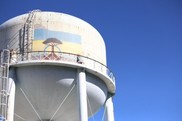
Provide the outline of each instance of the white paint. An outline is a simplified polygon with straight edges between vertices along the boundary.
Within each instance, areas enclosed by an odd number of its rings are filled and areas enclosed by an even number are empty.
[[[8,112],[7,120],[10,121],[14,121],[14,109],[15,95],[15,84],[13,79],[11,78],[9,78],[9,90],[7,91],[9,91],[8,106],[8,110],[7,114]]]
[[[114,121],[114,111],[113,106],[112,97],[109,97],[106,102],[105,104],[106,108],[106,117],[107,121]]]
[[[87,103],[87,99],[86,84],[86,75],[84,70],[82,69],[78,69],[78,76],[77,74],[78,78],[77,81],[77,85],[78,95],[77,93],[78,97],[79,109],[79,121],[88,121],[88,116]]]
[[[74,81],[78,80],[78,96],[76,96],[77,92],[76,88],[62,107],[62,110],[59,110],[58,115],[55,115],[55,119],[59,120],[80,121],[88,121],[88,115],[91,116],[87,112],[87,97],[91,100],[90,103],[94,114],[97,111],[99,107],[101,107],[105,101],[107,96],[107,92],[115,93],[115,83],[108,77],[106,68],[102,68],[101,64],[89,59],[84,59],[82,64],[78,63],[78,64],[68,61],[60,62],[62,61],[47,61],[38,60],[22,61],[16,62],[18,57],[12,54],[11,67],[16,67],[16,75],[18,80],[16,83],[16,87],[18,87],[16,90],[15,113],[19,113],[15,115],[18,115],[27,120],[37,120],[35,114],[32,109],[28,104],[21,92],[20,88],[24,89],[27,93],[27,96],[36,107],[38,111],[43,119],[50,119],[50,117],[57,108],[56,106],[59,104],[63,97],[65,97],[67,91]],[[68,32],[73,34],[80,35],[82,40],[81,47],[82,47],[82,51],[81,55],[88,57],[100,62],[106,66],[106,53],[104,41],[102,37],[96,29],[86,22],[76,17],[69,15],[61,13],[47,12],[41,12],[37,13],[35,21],[35,27],[48,29],[54,31]],[[25,14],[14,18],[6,22],[0,26],[0,42],[3,44],[0,44],[0,50],[7,46],[6,44],[9,43],[9,48],[15,50],[19,48],[19,30],[21,29],[27,18],[28,14]],[[13,121],[14,101],[15,92],[11,91],[10,94],[10,98],[9,107],[11,111],[9,111],[9,121]],[[80,120],[78,120],[77,104],[76,99],[79,95],[80,115]],[[84,71],[80,69],[77,73],[77,68],[85,68],[88,76],[86,76]],[[108,115],[109,119],[114,119],[113,114],[112,115]],[[109,111],[112,107],[108,104],[107,108]],[[20,119],[16,119],[16,116],[14,120],[17,121]],[[14,86],[12,90],[15,90],[15,84]],[[94,48],[98,48],[96,52]],[[113,120],[107,120],[110,121],[115,121]],[[12,62],[15,61],[16,63]],[[88,78],[93,77],[95,78]]]

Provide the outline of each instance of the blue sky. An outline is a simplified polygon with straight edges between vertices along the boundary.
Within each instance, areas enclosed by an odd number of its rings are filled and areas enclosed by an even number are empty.
[[[182,0],[115,0],[111,1],[107,0],[98,0],[86,1],[80,0],[76,1],[70,0],[12,0],[0,0],[0,24],[7,20],[18,15],[23,14],[34,9],[39,9],[43,11],[53,11],[67,13],[78,17],[86,21],[91,24],[100,32],[104,39],[107,47],[107,54],[108,66],[114,73],[116,77],[116,82],[117,90],[114,98],[115,118],[116,121],[182,121],[182,46]],[[101,121],[100,119],[95,118],[95,121]]]

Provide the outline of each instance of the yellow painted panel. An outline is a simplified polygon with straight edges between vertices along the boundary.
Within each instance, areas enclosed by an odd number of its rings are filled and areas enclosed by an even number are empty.
[[[54,46],[54,51],[57,51],[70,53],[82,55],[83,54],[82,51],[81,44],[77,44],[69,42],[62,42],[64,43]],[[53,48],[49,45],[45,44],[43,44],[44,40],[35,40],[37,41],[33,41],[33,51],[51,51],[52,49]]]

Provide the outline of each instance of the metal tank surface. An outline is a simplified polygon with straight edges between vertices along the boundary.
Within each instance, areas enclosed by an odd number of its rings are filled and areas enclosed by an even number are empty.
[[[0,70],[0,80],[1,102],[0,113],[3,118],[8,121],[85,121],[99,110],[99,108],[105,105],[107,109],[107,121],[114,121],[112,101],[112,97],[115,93],[115,79],[113,73],[106,67],[106,50],[104,40],[96,29],[86,22],[76,17],[67,14],[55,12],[42,12],[38,10],[34,10],[29,13],[18,16],[7,21],[0,26],[0,49],[1,53]]]

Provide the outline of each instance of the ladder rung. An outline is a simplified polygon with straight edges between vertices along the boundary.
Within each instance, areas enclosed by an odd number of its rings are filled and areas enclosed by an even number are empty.
[[[1,97],[1,98],[5,97],[3,98],[7,98],[8,94],[6,94],[0,93],[3,97]]]
[[[3,63],[1,64],[8,65],[9,65],[9,63]]]
[[[9,95],[1,93],[0,94],[2,97],[1,98],[5,97],[3,98],[5,98]]]
[[[6,106],[6,104],[4,103],[0,103],[0,105],[2,105]]]
[[[0,77],[2,79],[8,79],[8,77]]]
[[[0,98],[7,98],[8,95],[7,94],[1,93],[2,97]]]
[[[0,95],[5,96],[7,95],[3,93],[0,93]]]
[[[1,90],[1,92],[7,92],[7,90]]]
[[[6,66],[1,65],[0,68],[4,68]]]

